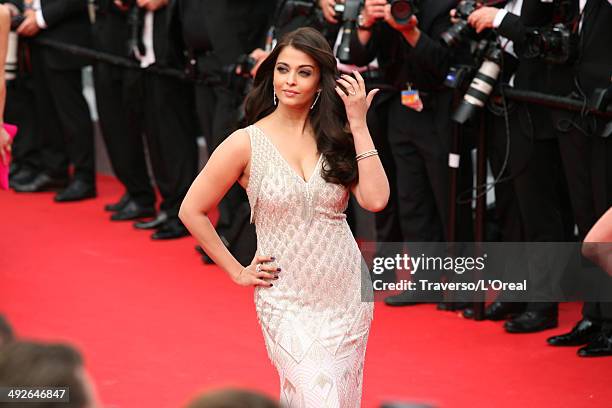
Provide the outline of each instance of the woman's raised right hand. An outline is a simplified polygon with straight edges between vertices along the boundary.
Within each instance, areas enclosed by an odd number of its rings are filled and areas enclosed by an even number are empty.
[[[251,264],[244,268],[236,275],[232,276],[232,280],[236,283],[242,286],[256,286],[271,287],[274,285],[269,281],[278,279],[278,274],[282,269],[275,266],[266,265],[267,262],[273,262],[276,258],[268,256],[256,256],[253,260]]]

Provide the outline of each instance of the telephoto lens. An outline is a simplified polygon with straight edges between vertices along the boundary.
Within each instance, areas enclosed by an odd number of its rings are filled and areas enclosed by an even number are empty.
[[[474,33],[474,31],[467,21],[469,15],[479,7],[480,3],[473,0],[461,0],[455,9],[456,11],[455,18],[459,20],[446,31],[441,34],[441,39],[447,46],[452,47],[457,45]]]
[[[484,106],[494,88],[499,76],[501,69],[500,63],[501,59],[501,51],[495,44],[491,44],[485,58],[470,85],[462,101],[457,109],[454,113],[452,119],[457,123],[462,124],[472,118],[476,112]]]
[[[400,24],[407,24],[411,17],[417,12],[416,7],[413,0],[390,0],[391,8],[391,13],[396,22]]]
[[[358,16],[361,9],[361,0],[345,0],[342,18],[340,19],[342,24],[340,31],[341,37],[339,45],[336,52],[336,57],[343,63],[351,63],[350,43],[352,34],[356,27]]]

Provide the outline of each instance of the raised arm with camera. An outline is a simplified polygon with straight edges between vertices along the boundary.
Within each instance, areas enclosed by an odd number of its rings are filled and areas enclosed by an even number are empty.
[[[448,12],[454,3],[450,0],[418,3],[417,14],[413,13],[404,21],[399,22],[392,12],[392,5],[386,0],[366,0],[358,21],[358,30],[351,42],[351,61],[357,65],[365,65],[378,56],[382,64],[398,58],[406,60],[411,67],[411,82],[418,87],[423,86],[428,88],[440,86],[450,66],[453,51],[441,43],[438,38],[449,26]],[[402,41],[397,42],[398,34]]]

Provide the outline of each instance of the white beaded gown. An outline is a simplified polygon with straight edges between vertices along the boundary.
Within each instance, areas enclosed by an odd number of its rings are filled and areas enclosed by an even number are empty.
[[[251,165],[247,193],[251,208],[251,222],[255,223],[257,235],[257,255],[276,256],[274,264],[282,268],[278,280],[273,280],[273,287],[258,287],[255,291],[255,305],[269,357],[277,369],[280,377],[280,401],[283,407],[360,407],[361,401],[364,359],[373,310],[371,299],[371,284],[365,282],[362,288],[362,279],[369,279],[369,273],[343,213],[348,205],[349,193],[347,187],[327,182],[320,175],[325,159],[320,157],[313,173],[307,181],[300,177],[260,128],[253,125],[246,128],[251,144]]]

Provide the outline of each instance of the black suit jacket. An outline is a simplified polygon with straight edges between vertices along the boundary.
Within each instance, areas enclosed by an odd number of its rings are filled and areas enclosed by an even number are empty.
[[[128,33],[127,18],[127,14],[118,9],[111,0],[106,0],[103,2],[98,2],[99,5],[96,16],[96,21],[92,28],[93,38],[93,46],[98,50],[125,57],[130,54],[127,49]]]
[[[573,93],[579,95],[583,93],[589,98],[596,87],[608,87],[612,70],[612,55],[609,51],[609,43],[612,38],[612,6],[605,0],[588,0],[584,9],[577,61],[571,64],[563,65],[548,64],[538,59],[523,59],[522,55],[525,49],[525,35],[530,29],[550,25],[553,18],[554,8],[553,4],[543,3],[539,0],[524,0],[520,17],[509,13],[502,22],[498,30],[501,34],[514,41],[515,48],[521,60],[516,73],[515,87],[554,95],[567,96]],[[537,106],[530,106],[530,111],[535,118],[533,122],[536,137],[545,138],[554,136],[553,127],[548,108]],[[578,0],[573,0],[576,10],[578,6]]]
[[[562,96],[568,95],[571,91],[572,76],[571,71],[567,66],[548,64],[538,58],[525,59],[526,44],[526,33],[532,29],[550,25],[553,17],[554,7],[553,3],[544,3],[540,0],[524,0],[520,17],[513,14],[508,13],[499,26],[498,32],[514,42],[514,48],[519,58],[519,63],[516,71],[514,84],[515,88]],[[533,136],[538,139],[547,139],[555,137],[556,133],[550,109],[539,105],[527,105],[526,110],[530,116],[521,115],[521,123],[529,132],[533,131]]]
[[[430,0],[422,3],[420,12],[417,14],[421,36],[415,47],[410,46],[405,40],[400,33],[392,28],[386,22],[379,22],[374,25],[372,36],[369,42],[364,46],[359,42],[356,31],[351,40],[350,50],[352,63],[358,66],[366,66],[377,57],[380,67],[384,73],[386,82],[393,85],[398,89],[404,89],[407,82],[411,82],[414,87],[422,91],[435,90],[442,88],[444,79],[449,70],[450,66],[456,62],[456,56],[465,50],[459,49],[452,49],[442,44],[440,40],[440,35],[451,26],[449,12],[457,3],[452,0]]]
[[[570,66],[549,64],[539,59],[525,59],[524,54],[526,50],[526,33],[533,29],[548,26],[552,23],[555,7],[553,3],[544,3],[540,0],[524,0],[520,17],[510,13],[506,15],[498,29],[499,33],[513,41],[515,50],[521,61],[516,73],[515,84],[516,88],[563,96],[571,93],[571,87],[572,70]],[[578,0],[573,0],[577,9]]]
[[[168,7],[168,21],[173,42],[177,42],[177,37],[182,38],[182,23],[179,12],[182,2],[196,1],[201,2],[198,9],[201,14],[201,24],[206,27],[213,50],[202,50],[194,49],[192,44],[183,43],[184,47],[198,53],[202,51],[213,51],[205,60],[202,70],[217,69],[223,66],[237,62],[238,58],[242,55],[250,52],[257,47],[267,28],[267,21],[274,7],[274,1],[270,0],[220,0],[212,1],[192,0],[170,0]]]
[[[579,58],[575,67],[579,83],[584,91],[589,95],[597,88],[606,88],[610,85],[612,73],[612,54],[611,50],[612,32],[612,5],[606,0],[588,0],[584,10],[584,17],[580,40]]]
[[[37,34],[36,38],[53,40],[70,44],[86,47],[91,47],[91,35],[90,24],[87,12],[87,1],[81,0],[41,0],[41,5],[42,13],[48,28],[42,30]],[[45,55],[45,59],[49,67],[56,69],[76,69],[85,66],[89,61],[85,59],[71,54],[45,47],[43,51]],[[12,0],[11,2],[23,11],[23,0]]]

